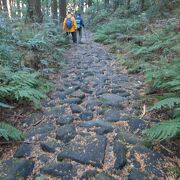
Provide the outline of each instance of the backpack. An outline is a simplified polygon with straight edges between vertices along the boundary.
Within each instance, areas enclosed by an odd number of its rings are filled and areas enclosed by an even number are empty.
[[[71,29],[73,25],[71,18],[67,18],[66,21],[66,27],[69,29]]]
[[[78,29],[81,28],[81,20],[80,16],[77,16],[75,20],[76,20],[77,27]]]

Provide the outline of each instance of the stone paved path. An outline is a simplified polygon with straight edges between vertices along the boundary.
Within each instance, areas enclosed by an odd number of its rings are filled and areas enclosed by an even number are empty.
[[[128,75],[126,71],[121,68],[114,57],[106,51],[104,47],[84,38],[85,44],[80,44],[76,47],[72,47],[72,51],[68,56],[68,63],[62,75],[58,76],[55,81],[55,87],[50,99],[43,102],[43,112],[34,114],[23,121],[24,126],[28,126],[41,120],[41,122],[27,132],[25,141],[32,142],[21,144],[17,149],[15,154],[7,160],[0,163],[0,180],[33,179],[37,180],[56,179],[70,180],[73,179],[95,179],[99,180],[122,179],[136,180],[153,179],[165,179],[166,166],[166,161],[162,155],[147,148],[141,144],[141,134],[143,129],[146,128],[148,123],[144,120],[138,118],[139,112],[139,94],[142,89],[142,84],[136,75]]]

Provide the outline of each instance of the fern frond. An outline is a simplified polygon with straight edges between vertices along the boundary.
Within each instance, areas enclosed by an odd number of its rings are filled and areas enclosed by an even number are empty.
[[[158,140],[163,141],[161,140],[169,139],[175,137],[180,134],[180,118],[177,118],[173,120],[164,121],[166,122],[161,122],[154,126],[149,129],[145,130],[143,133],[145,137],[145,139],[150,140],[148,141]]]
[[[171,108],[175,106],[175,105],[179,105],[180,103],[180,98],[176,97],[171,97],[173,98],[167,98],[160,101],[156,103],[155,103],[153,107],[151,107],[149,111],[156,110],[157,109],[161,109],[162,107],[167,108]]]
[[[19,141],[23,139],[23,133],[21,131],[14,127],[6,123],[2,122],[0,122],[0,138],[1,136],[8,141],[11,139],[17,141]]]

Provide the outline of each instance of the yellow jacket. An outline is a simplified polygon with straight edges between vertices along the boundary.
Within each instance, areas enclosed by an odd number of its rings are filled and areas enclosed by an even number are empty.
[[[63,25],[63,29],[67,32],[75,32],[77,29],[77,25],[74,17],[70,15],[66,15],[68,16],[64,19]],[[71,18],[72,23],[73,25],[71,29],[68,29],[66,26],[66,20],[67,18]]]

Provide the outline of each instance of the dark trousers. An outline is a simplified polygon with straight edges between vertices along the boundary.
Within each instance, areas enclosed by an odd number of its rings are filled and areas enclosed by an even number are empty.
[[[73,43],[77,43],[77,37],[76,32],[66,32],[67,37],[70,33],[72,36]]]
[[[78,37],[79,42],[81,42],[82,36],[82,27],[77,29]]]

